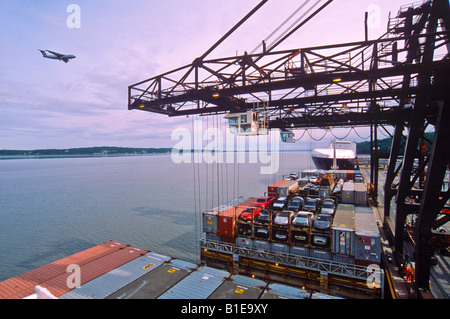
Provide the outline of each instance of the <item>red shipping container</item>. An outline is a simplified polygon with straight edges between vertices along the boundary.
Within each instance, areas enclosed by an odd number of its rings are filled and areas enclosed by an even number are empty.
[[[255,202],[257,198],[253,197],[244,202],[237,206],[235,206],[219,214],[217,220],[217,235],[222,236],[234,238],[235,236],[235,230],[236,220],[240,215],[247,207],[251,207]]]

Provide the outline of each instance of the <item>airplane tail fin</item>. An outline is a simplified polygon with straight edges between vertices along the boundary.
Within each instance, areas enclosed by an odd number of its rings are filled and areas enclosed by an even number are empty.
[[[45,50],[42,50],[38,49],[42,54],[44,57],[47,57],[47,52],[46,54]]]

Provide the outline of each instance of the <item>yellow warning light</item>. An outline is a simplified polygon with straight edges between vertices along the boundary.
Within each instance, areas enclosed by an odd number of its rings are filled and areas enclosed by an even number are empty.
[[[213,93],[212,97],[213,95],[213,98],[218,98],[219,97],[219,93],[215,92],[217,93]]]
[[[140,108],[144,108],[146,106],[142,104],[141,106],[140,104]]]
[[[335,78],[334,77],[333,82],[340,82],[343,80],[340,78]]]

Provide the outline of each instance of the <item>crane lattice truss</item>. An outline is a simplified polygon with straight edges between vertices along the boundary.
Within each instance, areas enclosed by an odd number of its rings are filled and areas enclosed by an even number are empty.
[[[416,214],[418,221],[414,228],[417,261],[416,280],[417,288],[428,288],[431,256],[437,248],[449,245],[449,236],[434,231],[450,219],[442,210],[449,198],[450,190],[443,190],[444,176],[450,160],[450,43],[449,39],[450,13],[448,0],[431,0],[401,7],[396,17],[389,19],[387,33],[378,39],[365,41],[277,51],[264,46],[262,52],[215,59],[205,59],[213,48],[190,64],[131,85],[128,89],[129,99],[128,108],[174,116],[228,114],[252,110],[261,102],[265,106],[262,114],[270,129],[281,129],[319,127],[370,126],[373,150],[377,149],[377,125],[390,125],[395,127],[385,187],[385,218],[389,220],[391,199],[395,196],[397,205],[394,240],[397,255],[403,255],[403,237],[405,221],[408,214]],[[434,126],[435,133],[431,148],[423,151],[424,133],[428,126]],[[373,151],[371,179],[377,184],[378,168],[378,154]],[[300,26],[328,5],[329,1],[298,25]],[[400,173],[400,181],[395,180],[396,173]],[[400,144],[405,143],[402,154]],[[235,28],[248,18],[249,14]]]

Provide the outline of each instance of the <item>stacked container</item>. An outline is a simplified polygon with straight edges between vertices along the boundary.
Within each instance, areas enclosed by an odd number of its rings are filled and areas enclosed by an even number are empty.
[[[333,255],[332,259],[335,261],[351,263],[354,257],[355,251],[355,206],[350,204],[338,204],[332,227],[332,251]]]
[[[355,190],[355,186],[353,182],[346,182],[343,184],[342,191],[342,203],[347,204],[354,204],[355,202],[355,195],[354,197]]]
[[[202,220],[203,232],[207,234],[207,238],[211,240],[218,240],[218,215],[223,212],[233,208],[235,205],[239,205],[249,199],[248,198],[240,197],[228,203],[206,211],[202,215]]]
[[[232,207],[222,212],[217,215],[217,234],[222,242],[234,243],[236,234],[235,232],[237,219],[244,210],[249,207],[252,207],[255,202],[257,198],[253,197],[248,199],[240,204]]]
[[[355,263],[364,266],[374,263],[381,264],[381,240],[380,235],[373,211],[370,207],[356,207],[355,209],[356,235],[356,240]]]
[[[364,183],[354,183],[354,188],[355,192],[354,197],[355,201],[355,205],[363,206],[367,206],[368,199],[367,198],[367,191]]]

